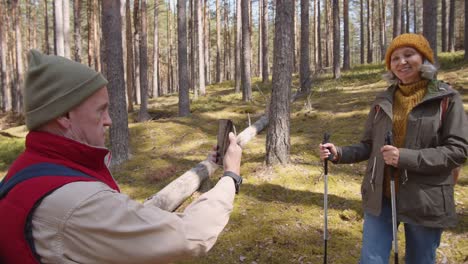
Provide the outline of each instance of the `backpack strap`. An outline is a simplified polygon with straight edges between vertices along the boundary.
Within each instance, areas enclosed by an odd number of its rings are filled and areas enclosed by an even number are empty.
[[[440,119],[439,126],[439,130],[442,126],[442,124],[445,118],[449,103],[450,98],[447,96],[445,97],[443,97],[440,103],[440,109],[439,114],[440,112],[439,121]]]
[[[6,196],[10,190],[11,190],[18,184],[33,178],[44,176],[66,176],[77,177],[94,178],[80,171],[75,170],[65,166],[51,163],[38,163],[27,167],[21,170],[7,180],[4,179],[0,184],[0,199]]]

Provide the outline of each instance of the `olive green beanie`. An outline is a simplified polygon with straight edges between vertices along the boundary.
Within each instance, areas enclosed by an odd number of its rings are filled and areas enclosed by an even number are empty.
[[[26,125],[29,131],[37,128],[51,120],[60,116],[74,108],[99,89],[108,84],[108,82],[102,75],[87,66],[60,56],[45,55],[36,50],[31,50],[28,55],[29,65],[24,90],[24,101]]]

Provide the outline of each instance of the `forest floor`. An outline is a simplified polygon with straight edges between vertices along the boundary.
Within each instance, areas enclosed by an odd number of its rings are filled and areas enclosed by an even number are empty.
[[[290,163],[285,166],[265,167],[265,151],[266,131],[262,132],[244,146],[241,171],[244,181],[240,193],[236,196],[234,208],[229,223],[210,252],[205,256],[179,263],[321,263],[323,258],[323,168],[318,156],[318,146],[325,131],[331,133],[331,141],[339,145],[352,144],[360,139],[370,104],[376,93],[384,89],[386,84],[380,77],[384,67],[380,64],[356,67],[348,72],[343,72],[341,80],[332,80],[331,75],[326,73],[314,78],[311,96],[293,102],[291,110],[291,148]],[[123,192],[140,201],[153,194],[205,158],[212,147],[216,144],[217,122],[218,118],[231,118],[235,123],[238,133],[248,126],[250,117],[252,124],[263,114],[271,91],[271,85],[263,85],[260,80],[253,78],[253,102],[243,103],[241,94],[235,94],[233,81],[207,87],[207,95],[191,101],[191,117],[177,118],[177,95],[166,96],[150,100],[150,113],[154,120],[136,124],[137,111],[129,115],[132,159],[111,169]],[[365,168],[365,161],[355,165],[329,165],[329,197],[328,226],[330,237],[328,244],[328,263],[357,263],[360,252],[363,216],[360,193],[360,185]],[[443,233],[441,244],[437,252],[437,263],[468,263],[468,167],[464,166],[455,193],[459,225]],[[441,66],[439,78],[448,81],[462,94],[465,109],[468,113],[468,65],[462,62],[463,52],[454,54],[440,54]],[[14,125],[0,134],[0,172],[4,175],[13,159],[23,150],[25,127]],[[400,225],[399,235],[401,264],[405,253],[403,229]],[[1,128],[9,126],[6,122],[14,123],[15,118],[0,116]],[[214,185],[221,173],[221,169],[206,184]],[[295,75],[292,92],[297,91],[298,81]],[[182,207],[190,203],[191,198]]]

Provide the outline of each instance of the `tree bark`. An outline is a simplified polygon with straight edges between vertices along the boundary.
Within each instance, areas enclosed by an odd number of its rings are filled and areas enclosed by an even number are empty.
[[[88,63],[89,67],[94,67],[94,57],[95,59],[94,48],[94,24],[93,1],[95,0],[88,0],[88,8],[87,12],[88,18]]]
[[[333,6],[332,4],[333,14],[333,66],[334,70],[333,71],[333,75],[335,79],[339,79],[341,77],[340,66],[340,28],[339,7],[339,1],[337,0],[333,0]]]
[[[81,0],[74,0],[74,52],[74,60],[78,62],[81,62],[81,54],[82,50],[81,37]]]
[[[60,56],[64,56],[65,55],[64,46],[64,36],[63,5],[63,0],[54,0],[54,15],[55,19],[54,24],[55,45],[56,55]]]
[[[204,62],[205,70],[204,68],[205,77],[205,81],[207,85],[211,84],[211,77],[210,70],[211,72],[210,53],[210,33],[211,35],[210,26],[210,19],[209,6],[209,2],[208,0],[204,0],[203,12],[204,30],[205,33],[203,43],[204,41],[204,56],[205,54]]]
[[[104,41],[104,56],[106,67],[106,74],[109,81],[107,85],[110,99],[109,112],[113,124],[110,128],[110,148],[112,152],[112,165],[116,165],[128,160],[129,137],[128,122],[128,117],[126,109],[124,73],[122,50],[121,22],[120,9],[120,1],[110,0],[102,0],[102,29]]]
[[[221,26],[220,17],[221,15],[219,1],[221,0],[216,0],[216,83],[220,83],[223,80],[221,68]]]
[[[134,73],[135,71],[134,88],[135,86],[133,97],[134,95],[135,102],[137,105],[141,104],[141,84],[140,79],[141,81],[140,74],[140,43],[139,45],[140,39],[140,19],[139,15],[140,11],[139,12],[140,7],[139,0],[135,0],[134,3],[134,39],[133,46],[134,44]]]
[[[365,31],[364,22],[364,0],[360,0],[360,64],[364,64],[365,62],[365,40],[364,29]]]
[[[410,20],[409,13],[410,15],[409,8],[409,0],[406,0],[405,3],[405,32],[408,33],[410,32],[409,25],[410,27]]]
[[[343,20],[344,38],[344,42],[343,47],[344,45],[343,54],[343,70],[346,71],[351,69],[350,62],[350,57],[349,36],[349,0],[343,0]]]
[[[260,0],[258,2],[258,51],[258,55],[257,60],[258,58],[257,68],[258,76],[261,77],[262,75],[262,71],[263,67],[262,65],[263,61],[262,56],[263,56],[262,51],[262,29],[263,29],[262,25],[263,21],[262,16],[263,12],[262,11],[263,6],[262,2],[264,1]]]
[[[367,1],[367,37],[368,35],[367,42],[367,48],[368,46],[367,53],[367,63],[372,63],[373,61],[373,12],[374,10],[373,5],[374,1],[368,0]]]
[[[417,33],[418,29],[417,24],[417,13],[416,0],[413,0],[413,32],[416,33]]]
[[[64,55],[66,58],[70,58],[70,13],[69,0],[63,0],[63,27],[63,39]]]
[[[401,34],[401,23],[402,5],[402,0],[395,0],[393,1],[394,5],[393,22],[393,38]]]
[[[236,0],[236,28],[235,49],[235,92],[238,93],[241,91],[241,82],[242,84],[241,75],[241,71],[242,60],[241,56],[242,44],[242,16],[241,1],[243,0]]]
[[[268,51],[269,47],[268,38],[268,0],[261,0],[262,4],[263,4],[262,11],[262,68],[262,81],[263,83],[267,83],[269,79],[269,56]]]
[[[242,50],[241,48],[242,53],[241,74],[241,82],[243,94],[242,98],[244,102],[250,101],[252,99],[251,78],[251,50],[250,35],[249,10],[249,0],[241,0],[242,16]]]
[[[437,64],[438,61],[437,56],[437,0],[423,0],[423,34],[429,42],[432,49],[434,53],[434,60]]]
[[[447,17],[448,19],[447,10],[447,0],[441,0],[441,25],[441,51],[444,52],[448,51],[448,33],[447,35],[448,28]]]
[[[321,24],[321,18],[320,1],[318,0],[316,0],[316,10],[317,14],[316,29],[315,28],[316,32],[317,52],[317,70],[322,70],[322,51]]]
[[[159,15],[159,5],[158,1],[155,1],[154,12],[154,17],[153,24],[154,22],[153,39],[153,82],[152,97],[154,98],[159,97],[159,64],[159,37],[158,39],[159,31],[158,19]]]
[[[455,28],[455,0],[450,0],[449,14],[448,37],[448,49],[450,52],[454,52],[455,50],[455,40],[454,36]],[[438,6],[434,7],[437,8],[437,7]]]
[[[140,80],[141,94],[140,92],[141,99],[141,103],[139,112],[138,117],[138,121],[141,122],[149,120],[151,118],[148,113],[147,107],[148,101],[148,74],[147,76],[148,68],[147,40],[147,28],[146,5],[146,0],[141,0],[141,10],[140,8],[141,17],[139,21],[140,25],[140,43],[139,41],[140,49]]]
[[[382,1],[379,0],[379,22],[380,30],[379,34],[380,42],[380,50],[381,54],[380,58],[383,62],[384,58],[385,60],[386,44],[386,0],[382,0]]]
[[[294,8],[293,9],[294,1],[284,0],[276,0],[277,12],[275,20],[275,26],[274,49],[272,90],[271,101],[269,108],[269,124],[266,141],[266,164],[271,165],[279,163],[284,164],[289,161],[290,143],[290,107],[291,83],[293,66],[293,50],[289,47],[293,47],[293,26]]]
[[[190,113],[189,86],[188,76],[187,49],[187,30],[186,25],[187,21],[186,14],[186,0],[178,0],[177,5],[178,15],[177,19],[178,27],[178,56],[179,78],[179,101],[178,106],[179,112],[179,116],[188,116]]]
[[[204,96],[206,93],[205,83],[204,62],[204,34],[203,30],[202,9],[202,0],[195,0],[195,6],[196,12],[195,21],[197,29],[197,45],[198,55],[197,59],[198,65],[198,78],[199,82],[198,83],[199,87],[200,95]]]
[[[126,83],[127,91],[127,95],[128,111],[133,112],[134,108],[133,107],[134,98],[133,98],[135,78],[134,71],[134,61],[133,56],[134,52],[133,48],[132,27],[131,19],[130,2],[131,1],[127,0],[125,5],[126,19],[126,45],[127,53],[126,51],[127,61],[126,65],[127,75]]]
[[[23,109],[23,96],[22,92],[23,86],[24,70],[22,53],[22,45],[21,24],[22,26],[21,17],[21,11],[20,6],[17,0],[12,0],[13,19],[16,21],[13,24],[15,32],[16,48],[16,87],[15,91],[16,95],[15,96],[16,102],[14,111],[18,113],[22,113]]]
[[[5,28],[5,24],[6,16],[4,16],[5,12],[5,8],[3,2],[0,2],[0,77],[1,97],[2,101],[1,102],[1,110],[5,112],[11,110],[11,99],[9,95],[9,84],[7,81],[7,67],[6,58],[7,54],[6,50],[7,48],[5,38],[3,37],[6,31]]]
[[[45,54],[49,54],[50,52],[49,34],[48,15],[48,6],[47,1],[49,0],[44,0],[44,44],[43,49]]]
[[[309,0],[301,0],[300,5],[301,3],[301,28],[300,51],[300,73],[299,71],[300,79],[300,88],[303,93],[309,90],[311,85],[310,73],[309,48]]]
[[[464,21],[465,19],[464,26],[464,50],[465,48],[464,58],[465,62],[468,62],[468,25],[468,0],[466,0],[464,1],[465,5],[465,10]]]

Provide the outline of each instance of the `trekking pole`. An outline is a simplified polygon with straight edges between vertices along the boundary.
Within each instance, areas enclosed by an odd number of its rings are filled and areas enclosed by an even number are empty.
[[[390,165],[385,166],[388,168],[390,175],[390,182],[391,200],[392,220],[393,238],[394,260],[394,264],[398,264],[398,247],[397,226],[397,220],[396,203],[395,182],[394,167]],[[385,141],[386,145],[393,145],[392,132],[388,131],[385,137]]]
[[[327,215],[328,207],[328,160],[329,160],[333,159],[333,154],[330,153],[329,157],[325,159],[324,160],[324,230],[323,234],[324,244],[324,258],[323,263],[326,264],[327,262],[327,244],[328,236],[327,227],[328,221],[327,223],[328,213]],[[322,145],[329,142],[330,134],[326,133],[324,133]]]

